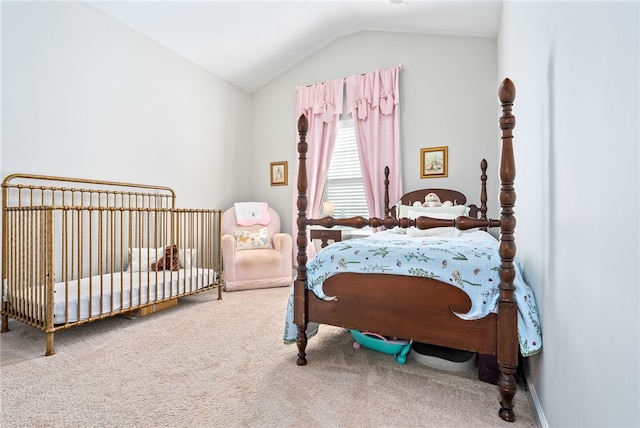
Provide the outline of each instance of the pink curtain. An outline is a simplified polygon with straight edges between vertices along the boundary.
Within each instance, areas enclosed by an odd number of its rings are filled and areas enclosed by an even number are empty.
[[[353,118],[360,159],[367,202],[370,216],[383,218],[385,214],[384,209],[384,167],[388,165],[390,169],[389,184],[389,203],[393,207],[402,195],[400,139],[399,134],[399,90],[398,83],[399,67],[389,69],[379,70],[362,75],[351,75],[346,80],[346,90],[347,104]]]
[[[308,131],[306,140],[308,144],[307,161],[308,187],[307,196],[308,200],[307,217],[312,218],[318,217],[322,200],[322,195],[326,181],[332,153],[336,138],[338,121],[343,108],[343,89],[344,79],[337,79],[313,85],[296,88],[297,97],[296,116],[296,123],[301,114],[305,114],[308,121]],[[297,235],[297,185],[293,189],[293,232],[294,240]],[[310,260],[315,254],[315,247],[308,238],[307,256]],[[298,169],[298,157],[296,148],[295,179],[297,184]],[[297,254],[297,249],[293,251]]]

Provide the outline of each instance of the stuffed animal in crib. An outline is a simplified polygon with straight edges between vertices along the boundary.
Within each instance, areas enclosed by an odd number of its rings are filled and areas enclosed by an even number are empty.
[[[179,271],[179,256],[178,249],[176,245],[174,245],[165,247],[165,255],[156,262],[152,263],[151,268],[155,271],[170,270],[175,271]]]

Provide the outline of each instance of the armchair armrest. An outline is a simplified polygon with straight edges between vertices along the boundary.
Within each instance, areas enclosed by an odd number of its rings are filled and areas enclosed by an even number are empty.
[[[237,246],[235,237],[231,235],[225,234],[221,237],[222,256],[224,261],[224,278],[236,279],[236,273],[235,269],[236,263],[236,256]]]
[[[284,233],[274,233],[272,236],[272,242],[273,248],[279,252],[283,258],[283,272],[291,272],[293,264],[292,239],[291,235]]]
[[[277,250],[282,253],[282,252],[287,251],[287,246],[289,246],[288,251],[291,251],[292,247],[292,238],[289,234],[283,233],[274,233],[272,236],[272,242],[273,248]]]

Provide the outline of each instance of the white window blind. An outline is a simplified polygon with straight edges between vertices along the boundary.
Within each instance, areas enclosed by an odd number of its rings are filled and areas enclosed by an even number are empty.
[[[344,119],[339,122],[336,141],[332,155],[323,197],[323,202],[330,202],[334,204],[334,218],[361,216],[369,217],[365,194],[354,128],[352,119]]]

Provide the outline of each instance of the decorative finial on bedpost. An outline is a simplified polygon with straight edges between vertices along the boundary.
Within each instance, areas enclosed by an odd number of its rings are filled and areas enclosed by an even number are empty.
[[[297,342],[298,354],[297,365],[303,365],[307,364],[305,351],[307,343],[306,329],[307,325],[306,314],[306,268],[307,258],[306,249],[307,245],[306,222],[307,222],[306,211],[308,206],[307,191],[308,187],[306,165],[306,154],[308,150],[308,145],[306,138],[308,127],[308,120],[303,113],[299,118],[298,125],[299,141],[297,147],[299,155],[299,167],[297,183],[298,191],[297,205],[298,211],[297,225],[298,231],[296,243],[298,247],[297,261],[298,265],[297,270],[297,277],[294,283],[294,322],[297,327]]]
[[[303,134],[306,136],[308,129],[308,121],[306,117],[307,116],[303,114],[299,117],[298,124],[298,130],[299,134],[305,133]]]
[[[499,414],[502,419],[510,422],[515,420],[512,403],[517,387],[515,380],[515,372],[518,360],[518,342],[514,339],[517,335],[517,308],[514,297],[515,286],[514,285],[515,271],[513,262],[516,252],[514,233],[516,222],[513,212],[516,198],[516,193],[514,189],[515,169],[515,162],[513,150],[512,131],[515,126],[515,118],[512,113],[512,107],[515,96],[515,86],[509,79],[505,79],[499,87],[499,98],[502,105],[502,115],[499,122],[502,133],[501,139],[502,143],[500,169],[501,188],[499,194],[499,199],[501,208],[500,223],[500,235],[499,254],[501,259],[500,272],[498,323],[498,342],[497,356],[500,373],[497,382],[501,397]]]
[[[509,78],[505,78],[501,84],[499,88],[499,99],[502,104],[513,104],[516,94],[515,86]]]

